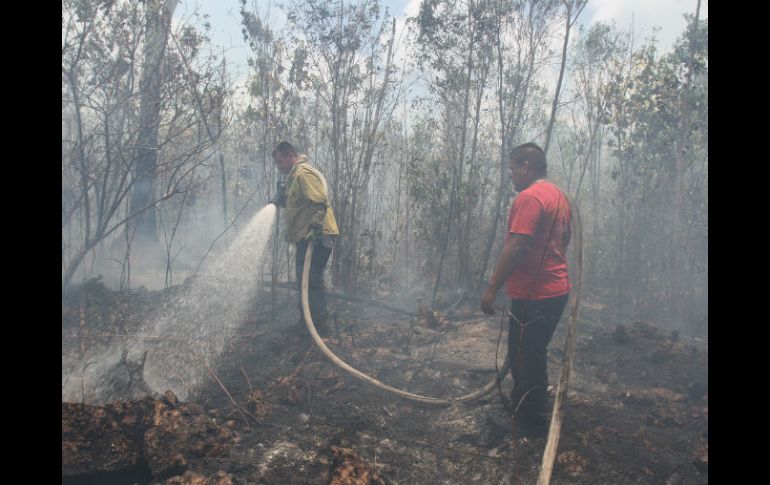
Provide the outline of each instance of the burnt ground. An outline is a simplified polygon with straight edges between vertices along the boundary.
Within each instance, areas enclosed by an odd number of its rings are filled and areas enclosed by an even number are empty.
[[[135,483],[333,483],[451,484],[472,483],[535,483],[546,439],[513,439],[487,422],[491,416],[506,416],[498,391],[474,404],[435,408],[399,399],[350,377],[330,364],[305,334],[285,331],[298,317],[291,294],[286,313],[269,319],[260,305],[255,305],[252,318],[231,341],[215,373],[221,384],[212,381],[190,405],[197,410],[187,417],[200,428],[198,451],[172,459],[185,463],[159,476],[142,468],[144,476]],[[619,327],[601,316],[604,305],[587,295],[583,300],[575,359],[552,484],[699,484],[708,482],[708,344],[687,338],[647,321]],[[444,397],[469,393],[493,378],[496,345],[500,331],[500,317],[483,318],[471,303],[459,308],[457,317],[407,316],[354,303],[332,301],[334,335],[326,340],[330,348],[351,365],[397,387],[425,395]],[[163,292],[136,291],[119,294],[95,283],[62,299],[62,362],[76,361],[81,350],[89,351],[135,331],[144,318],[166,298]],[[84,407],[63,404],[63,447],[77,454],[95,434],[93,430],[73,438],[69,433],[94,424],[83,424]],[[166,438],[169,448],[188,439],[172,435],[185,424],[152,425],[150,417],[145,427],[129,433],[144,434],[144,453],[158,449]],[[549,348],[550,383],[556,385],[568,319],[563,318]],[[75,466],[62,470],[68,479],[90,477],[78,483],[118,483],[74,460]],[[206,435],[232,437],[228,445],[205,445]],[[117,416],[111,430],[122,429],[136,421]],[[141,445],[133,444],[134,470],[142,454]],[[175,412],[155,402],[156,416]],[[500,364],[505,353],[505,332],[497,357]],[[104,407],[87,406],[87,411],[105,414]],[[507,396],[511,382],[507,378],[501,391]]]

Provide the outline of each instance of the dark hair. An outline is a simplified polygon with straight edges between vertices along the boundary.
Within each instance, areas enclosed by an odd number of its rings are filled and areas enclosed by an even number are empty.
[[[539,175],[546,175],[547,171],[547,163],[545,154],[541,148],[536,143],[529,142],[516,147],[511,151],[510,158],[520,165],[526,160],[530,162],[531,166],[537,171]]]
[[[286,141],[281,141],[274,149],[271,156],[275,157],[278,154],[292,154],[297,155],[297,151],[295,147],[290,143]]]

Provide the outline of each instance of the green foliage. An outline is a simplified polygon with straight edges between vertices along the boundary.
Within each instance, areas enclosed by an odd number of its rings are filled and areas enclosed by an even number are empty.
[[[669,53],[659,57],[653,44],[644,45],[632,57],[632,73],[613,87],[609,125],[613,135],[611,146],[616,165],[611,174],[619,192],[614,204],[623,212],[633,214],[631,218],[619,218],[618,246],[620,267],[626,268],[625,287],[642,287],[649,305],[653,299],[674,309],[693,308],[696,301],[702,301],[706,283],[693,255],[707,260],[707,249],[702,242],[707,239],[707,163],[708,155],[707,22],[701,21],[695,29],[689,16],[690,25]],[[661,289],[659,281],[667,281],[667,286]]]

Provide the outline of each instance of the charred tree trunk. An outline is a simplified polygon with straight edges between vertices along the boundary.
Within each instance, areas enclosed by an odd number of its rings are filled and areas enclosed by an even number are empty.
[[[141,96],[140,103],[139,132],[137,140],[134,163],[134,184],[131,201],[131,212],[136,213],[145,208],[149,207],[128,226],[135,226],[137,238],[150,242],[158,242],[158,238],[155,207],[153,206],[157,163],[157,155],[162,79],[162,63],[169,34],[171,19],[178,0],[149,0],[147,4],[145,23],[145,33],[144,62],[140,84]],[[132,227],[126,228],[132,233]]]

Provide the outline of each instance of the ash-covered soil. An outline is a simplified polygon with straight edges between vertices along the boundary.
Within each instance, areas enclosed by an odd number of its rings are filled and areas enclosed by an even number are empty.
[[[232,337],[220,363],[193,403],[179,403],[170,395],[93,407],[86,387],[81,394],[86,405],[63,403],[63,480],[74,483],[255,484],[350,484],[383,483],[396,484],[535,483],[546,439],[516,439],[490,425],[489,417],[507,415],[498,391],[474,404],[434,408],[397,398],[350,377],[329,363],[304,332],[287,331],[299,318],[292,292],[279,300],[284,313],[270,317],[266,305],[255,303],[252,318]],[[575,361],[552,484],[699,484],[708,482],[708,372],[707,343],[685,338],[647,321],[620,327],[598,317],[603,305],[586,297],[582,306]],[[343,360],[389,384],[420,394],[446,398],[471,392],[494,377],[496,349],[500,366],[505,352],[505,332],[498,350],[501,316],[484,318],[471,302],[458,309],[455,317],[423,313],[413,318],[364,305],[331,300],[334,334],[325,341]],[[140,291],[119,294],[95,283],[65,296],[62,307],[62,373],[86,354],[133,333],[148,315],[171,296],[167,293]],[[548,350],[550,380],[555,386],[560,368],[567,320],[564,316]],[[510,377],[503,384],[502,394],[509,395]]]

